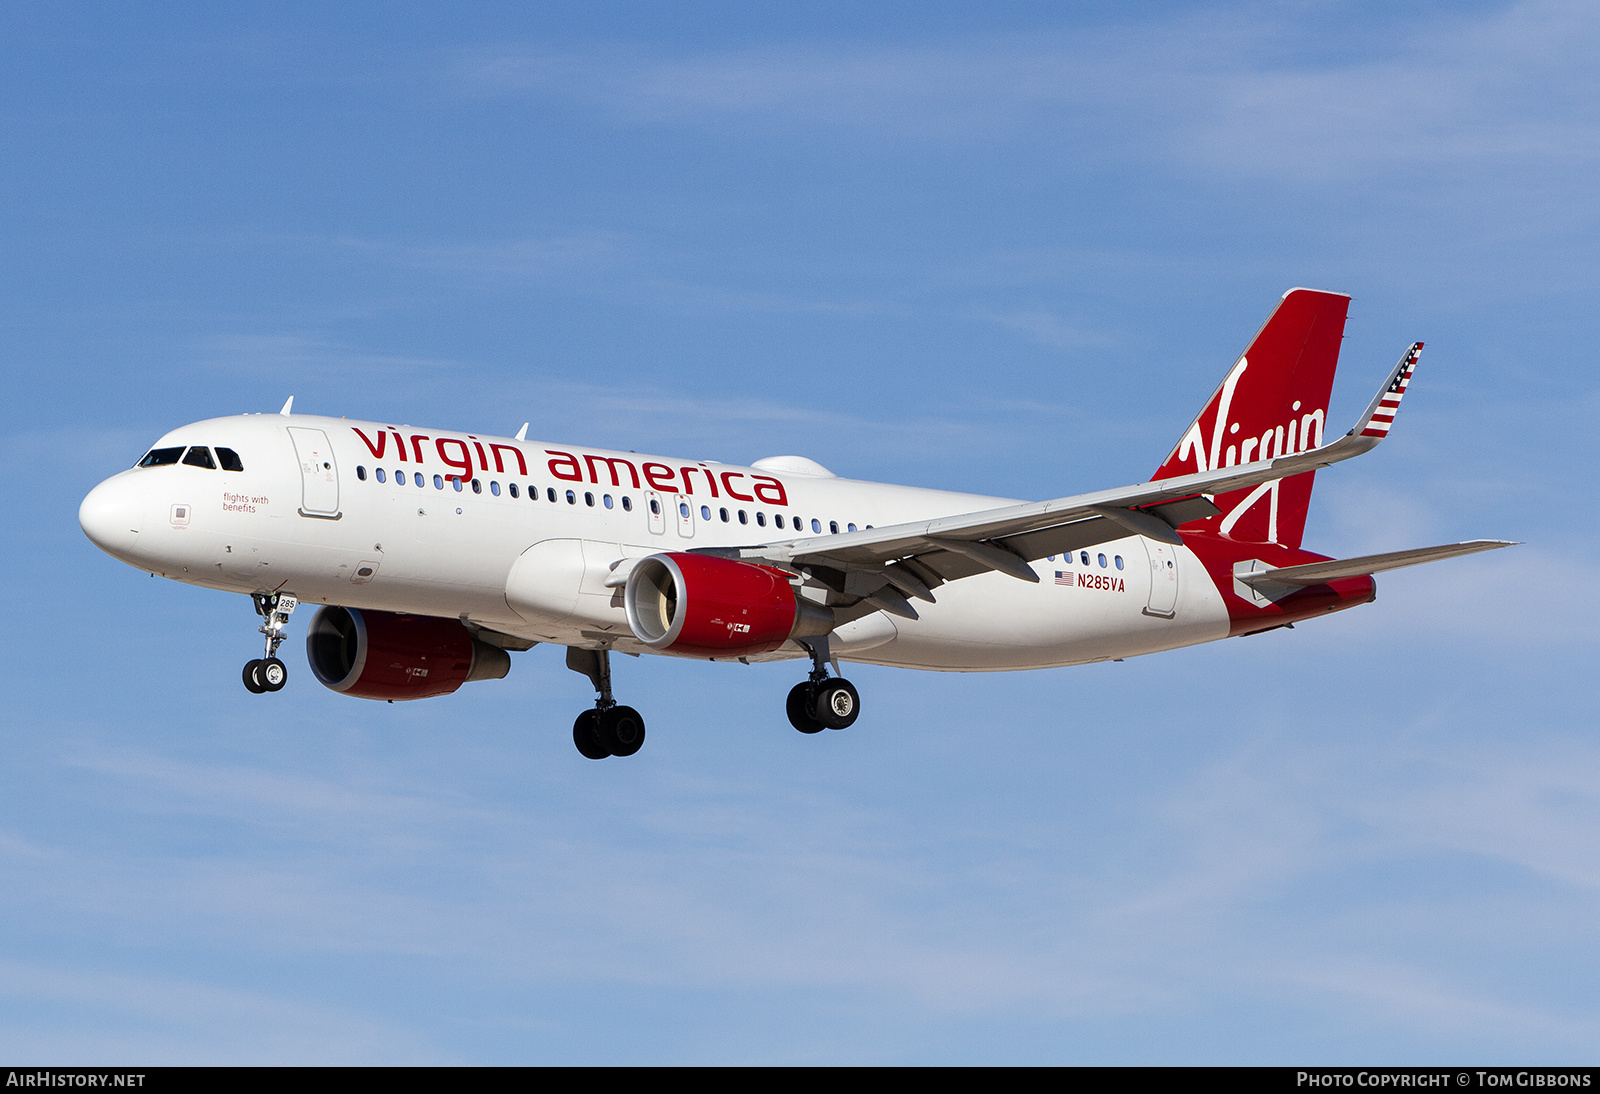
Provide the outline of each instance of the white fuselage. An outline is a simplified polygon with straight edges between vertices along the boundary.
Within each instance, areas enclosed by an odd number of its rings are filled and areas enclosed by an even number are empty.
[[[202,421],[169,432],[154,447],[223,446],[240,454],[242,472],[175,464],[131,469],[108,479],[85,499],[79,519],[96,544],[130,565],[186,583],[235,592],[292,592],[303,602],[455,618],[532,641],[653,653],[631,636],[619,589],[603,584],[620,560],[668,551],[746,546],[995,508],[1012,500],[836,478],[806,460],[773,459],[749,467],[305,415],[247,415]],[[942,585],[915,620],[874,613],[840,627],[831,650],[846,660],[925,669],[973,671],[1037,668],[1125,657],[1213,640],[1229,634],[1228,613],[1207,571],[1190,551],[1131,536],[1073,556],[1035,562],[1038,584],[991,572]],[[1153,589],[1151,550],[1175,554],[1178,588]],[[806,656],[792,641],[768,658]]]

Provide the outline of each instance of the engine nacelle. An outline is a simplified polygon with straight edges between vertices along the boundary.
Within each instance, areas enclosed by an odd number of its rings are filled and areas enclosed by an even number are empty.
[[[671,552],[649,556],[634,564],[625,586],[624,603],[630,628],[639,641],[661,651],[690,657],[729,658],[770,652],[791,638],[827,635],[834,627],[834,617],[830,609],[799,597],[784,571],[771,567],[700,554]]]
[[[505,678],[511,665],[508,652],[478,640],[457,620],[324,605],[314,616],[307,634],[307,654],[313,674],[327,688],[354,697],[392,701],[418,699],[453,693],[465,681]]]

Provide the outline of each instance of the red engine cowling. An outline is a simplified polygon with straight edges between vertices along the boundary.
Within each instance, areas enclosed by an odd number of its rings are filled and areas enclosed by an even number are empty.
[[[506,651],[479,641],[457,620],[332,606],[324,606],[314,616],[307,634],[307,654],[313,673],[328,688],[353,697],[393,701],[425,698],[453,693],[464,681],[504,678],[510,669],[510,658]]]
[[[623,598],[629,624],[636,639],[657,650],[692,657],[729,658],[773,651],[790,638],[824,635],[832,630],[834,622],[831,610],[799,597],[784,570],[713,556],[675,552],[652,555],[637,562],[629,574]]]

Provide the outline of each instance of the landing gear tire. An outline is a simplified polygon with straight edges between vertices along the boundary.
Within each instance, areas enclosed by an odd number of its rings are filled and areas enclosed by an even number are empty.
[[[612,753],[599,739],[596,732],[600,712],[593,709],[582,711],[576,720],[573,729],[574,744],[581,755],[588,759],[597,760],[608,758]]]
[[[283,662],[275,657],[271,657],[258,662],[258,678],[264,691],[269,692],[278,692],[285,686],[287,679],[287,669]]]
[[[610,750],[611,754],[620,757],[631,756],[640,750],[645,738],[645,726],[642,718],[634,708],[623,706],[615,706],[599,714],[595,736],[598,741]]]
[[[835,678],[824,681],[815,689],[815,718],[820,724],[832,729],[845,729],[854,723],[859,713],[860,700],[857,691],[849,681]]]
[[[263,694],[267,689],[260,676],[260,670],[263,663],[261,659],[253,659],[244,666],[242,675],[245,688],[253,694]]]
[[[791,724],[800,732],[810,734],[819,732],[826,727],[814,716],[815,706],[813,685],[808,682],[802,682],[791,689],[786,702],[786,711]]]

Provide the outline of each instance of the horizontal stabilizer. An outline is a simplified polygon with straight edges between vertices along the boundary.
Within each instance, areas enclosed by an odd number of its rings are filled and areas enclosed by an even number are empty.
[[[1472,540],[1458,543],[1273,569],[1236,574],[1237,579],[1252,586],[1264,584],[1306,586],[1321,584],[1332,580],[1371,574],[1453,557],[1516,545],[1513,541],[1493,540]]]

